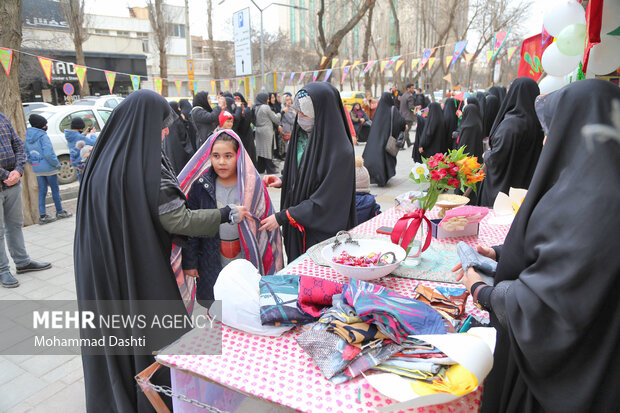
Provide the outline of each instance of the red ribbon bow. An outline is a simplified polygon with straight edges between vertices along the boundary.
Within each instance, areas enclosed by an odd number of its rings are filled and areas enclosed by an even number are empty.
[[[426,221],[428,230],[426,236],[421,252],[426,250],[430,246],[431,238],[431,225],[429,220],[425,215],[425,209],[416,209],[414,212],[406,214],[397,221],[391,234],[391,241],[395,244],[400,244],[401,247],[406,250],[416,234],[423,220]],[[409,220],[412,220],[410,224],[408,226]]]

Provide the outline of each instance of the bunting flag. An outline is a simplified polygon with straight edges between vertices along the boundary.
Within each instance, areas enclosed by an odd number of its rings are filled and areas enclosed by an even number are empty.
[[[194,90],[196,94],[198,90],[198,82],[199,81],[195,80],[191,83],[193,83],[193,90]]]
[[[492,51],[487,51],[486,53],[487,63],[491,63],[490,62],[494,56],[494,52],[491,50]]]
[[[109,89],[111,94],[113,93],[113,89],[115,81],[116,73],[117,72],[109,71],[104,71],[107,83],[108,83]]]
[[[474,54],[472,53],[465,53],[465,61],[467,66],[469,65],[472,60],[474,56]]]
[[[432,67],[434,64],[438,59],[439,58],[433,57],[429,59],[428,63],[429,67],[428,65],[429,72],[432,68]]]
[[[75,65],[74,66],[75,70],[80,86],[80,88],[83,88],[83,85],[87,69],[85,66]]]
[[[140,76],[136,75],[130,75],[130,77],[132,85],[134,91],[139,90],[140,86]],[[77,73],[77,70],[76,71]]]
[[[238,78],[237,84],[237,88],[240,90],[242,89],[243,81],[244,81],[243,78]]]
[[[445,59],[445,68],[448,69],[451,65],[451,64],[453,57],[451,56],[446,56]]]
[[[401,56],[399,55],[397,56],[395,56],[388,60],[387,65],[385,69],[386,70],[390,68],[392,64],[398,60]]]
[[[313,80],[313,82],[316,81],[317,77],[318,77],[319,71],[317,70],[313,72],[312,82]]]
[[[175,86],[177,90],[177,93],[179,97],[181,96],[182,82],[182,80],[177,80],[179,79],[175,80],[174,79]]]
[[[350,71],[354,70],[356,66],[360,64],[362,62],[361,59],[355,59],[352,65]]]
[[[8,77],[10,75],[10,71],[12,60],[13,55],[13,51],[12,49],[4,48],[0,48],[0,61]]]
[[[508,34],[505,30],[501,30],[494,35],[493,48],[493,53],[492,55],[494,59],[497,55],[502,46],[505,41]]]
[[[224,89],[225,91],[229,91],[230,89],[230,79],[225,79],[224,82]]]
[[[323,80],[324,82],[328,81],[328,80],[331,75],[333,71],[333,69],[330,69],[326,70],[325,76]]]
[[[215,94],[216,92],[216,82],[215,80],[211,80],[210,83],[212,94]]]
[[[452,57],[452,62],[451,60],[450,68],[452,67],[463,53],[469,41],[465,40],[456,43]]]
[[[161,95],[162,93],[163,83],[162,78],[154,78],[154,82],[156,89],[157,93]]]
[[[341,82],[339,83],[343,84],[347,75],[348,75],[350,68],[350,66],[346,66],[343,68]]]
[[[517,47],[514,46],[507,49],[507,59],[509,63],[511,59],[515,52]]]
[[[298,84],[301,84],[305,76],[305,73],[307,72],[301,72],[300,75],[298,82]]]
[[[449,72],[447,75],[443,77],[443,79],[450,83],[452,83],[451,75]]]
[[[590,0],[586,8],[586,42],[583,57],[583,62],[582,71],[586,74],[591,50],[595,45],[601,43],[602,16],[603,12],[603,0]],[[609,34],[615,33],[613,31]]]
[[[404,64],[405,60],[406,59],[398,59],[396,62],[395,69],[394,67],[394,72],[398,72],[401,66]]]
[[[294,78],[296,73],[294,72],[292,72],[290,76],[289,80],[287,84],[290,85],[291,85],[292,82]]]
[[[429,60],[434,52],[435,50],[435,48],[431,49],[425,49],[423,53],[423,56],[421,62],[421,68],[423,68]]]
[[[46,78],[49,84],[51,85],[51,78],[52,66],[53,62],[52,59],[45,58],[40,56],[37,57],[39,61]]]
[[[383,74],[388,64],[388,60],[382,60],[380,63],[380,72]]]
[[[283,72],[282,71],[280,82],[283,86],[284,84],[285,74],[287,73]]]
[[[540,43],[541,34],[537,34],[528,38],[523,41],[520,54],[521,58],[518,73],[518,77],[528,76],[536,81],[542,76],[543,69],[541,61],[544,50],[552,43],[548,41],[544,47]]]
[[[324,64],[327,59],[327,57],[326,56],[322,56],[320,64],[320,67],[323,67]]]
[[[253,90],[256,90],[256,78],[257,77],[253,76],[250,78],[250,82]]]
[[[416,71],[416,68],[421,60],[420,58],[413,58],[411,62],[411,69],[412,71]]]
[[[342,63],[341,68],[343,68],[347,66],[350,60],[348,59],[343,59]]]
[[[369,61],[362,73],[363,74],[369,73],[367,72],[374,66],[377,61],[378,60],[373,60]]]
[[[333,58],[331,64],[331,68],[333,69],[337,66],[339,59],[337,58]]]

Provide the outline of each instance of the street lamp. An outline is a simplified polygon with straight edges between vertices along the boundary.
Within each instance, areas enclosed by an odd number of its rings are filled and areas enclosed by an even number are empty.
[[[261,42],[260,46],[261,50],[261,78],[263,83],[262,90],[265,91],[264,78],[265,73],[264,70],[264,42],[263,19],[263,13],[266,9],[272,5],[274,5],[296,9],[303,10],[310,10],[304,7],[275,2],[270,3],[261,9],[254,0],[250,0],[255,7],[259,10],[260,14],[260,22]],[[218,5],[224,4],[225,0],[221,0]]]

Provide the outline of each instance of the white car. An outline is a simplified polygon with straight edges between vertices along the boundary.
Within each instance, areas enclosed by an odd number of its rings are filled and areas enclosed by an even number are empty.
[[[27,118],[30,112],[33,110],[46,107],[50,107],[54,105],[44,102],[25,102],[23,103],[22,103],[24,114]]]
[[[79,117],[84,120],[87,129],[94,126],[97,136],[112,113],[112,109],[104,107],[88,107],[77,105],[67,105],[65,106],[53,106],[32,110],[29,114],[37,114],[46,118],[48,122],[48,126],[47,133],[50,138],[52,145],[61,165],[61,169],[58,175],[59,184],[64,184],[72,182],[77,179],[77,170],[71,165],[68,145],[64,133],[64,129],[70,129],[71,119]],[[28,128],[30,126],[26,118]]]
[[[104,107],[114,109],[124,98],[119,96],[113,95],[105,95],[103,96],[90,96],[79,99],[73,102],[72,105],[91,106],[98,108],[99,107]]]

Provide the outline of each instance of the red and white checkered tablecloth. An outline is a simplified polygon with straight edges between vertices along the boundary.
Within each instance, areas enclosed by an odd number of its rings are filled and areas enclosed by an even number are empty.
[[[309,356],[303,351],[294,338],[299,332],[293,330],[276,339],[254,335],[223,326],[222,335],[222,356],[192,356],[180,355],[158,356],[157,360],[173,369],[174,391],[198,399],[207,392],[213,392],[213,386],[208,384],[208,380],[243,394],[262,399],[299,411],[308,412],[372,412],[374,407],[389,405],[395,402],[376,391],[361,377],[340,385],[334,385],[325,378]],[[479,244],[489,246],[502,244],[509,227],[488,225],[488,221],[493,211],[480,223],[480,235],[432,242],[444,242],[453,244],[464,241],[472,245]],[[480,404],[481,388],[450,403],[422,408],[413,411],[428,413],[459,412],[477,412]],[[307,257],[294,263],[285,271],[291,274],[306,275],[329,279],[343,283],[348,280],[330,268],[318,266]],[[422,281],[393,277],[385,277],[379,283],[406,296],[411,296],[418,283],[430,286],[451,285],[427,281]],[[356,228],[352,232],[363,234],[374,234],[377,228],[383,226],[393,226],[402,213],[393,208]],[[197,337],[183,343],[190,354],[204,354],[203,348],[209,344]],[[467,305],[467,313],[483,315],[471,302],[471,297]],[[182,403],[182,411],[203,411],[186,403]],[[205,399],[214,400],[211,396]]]

